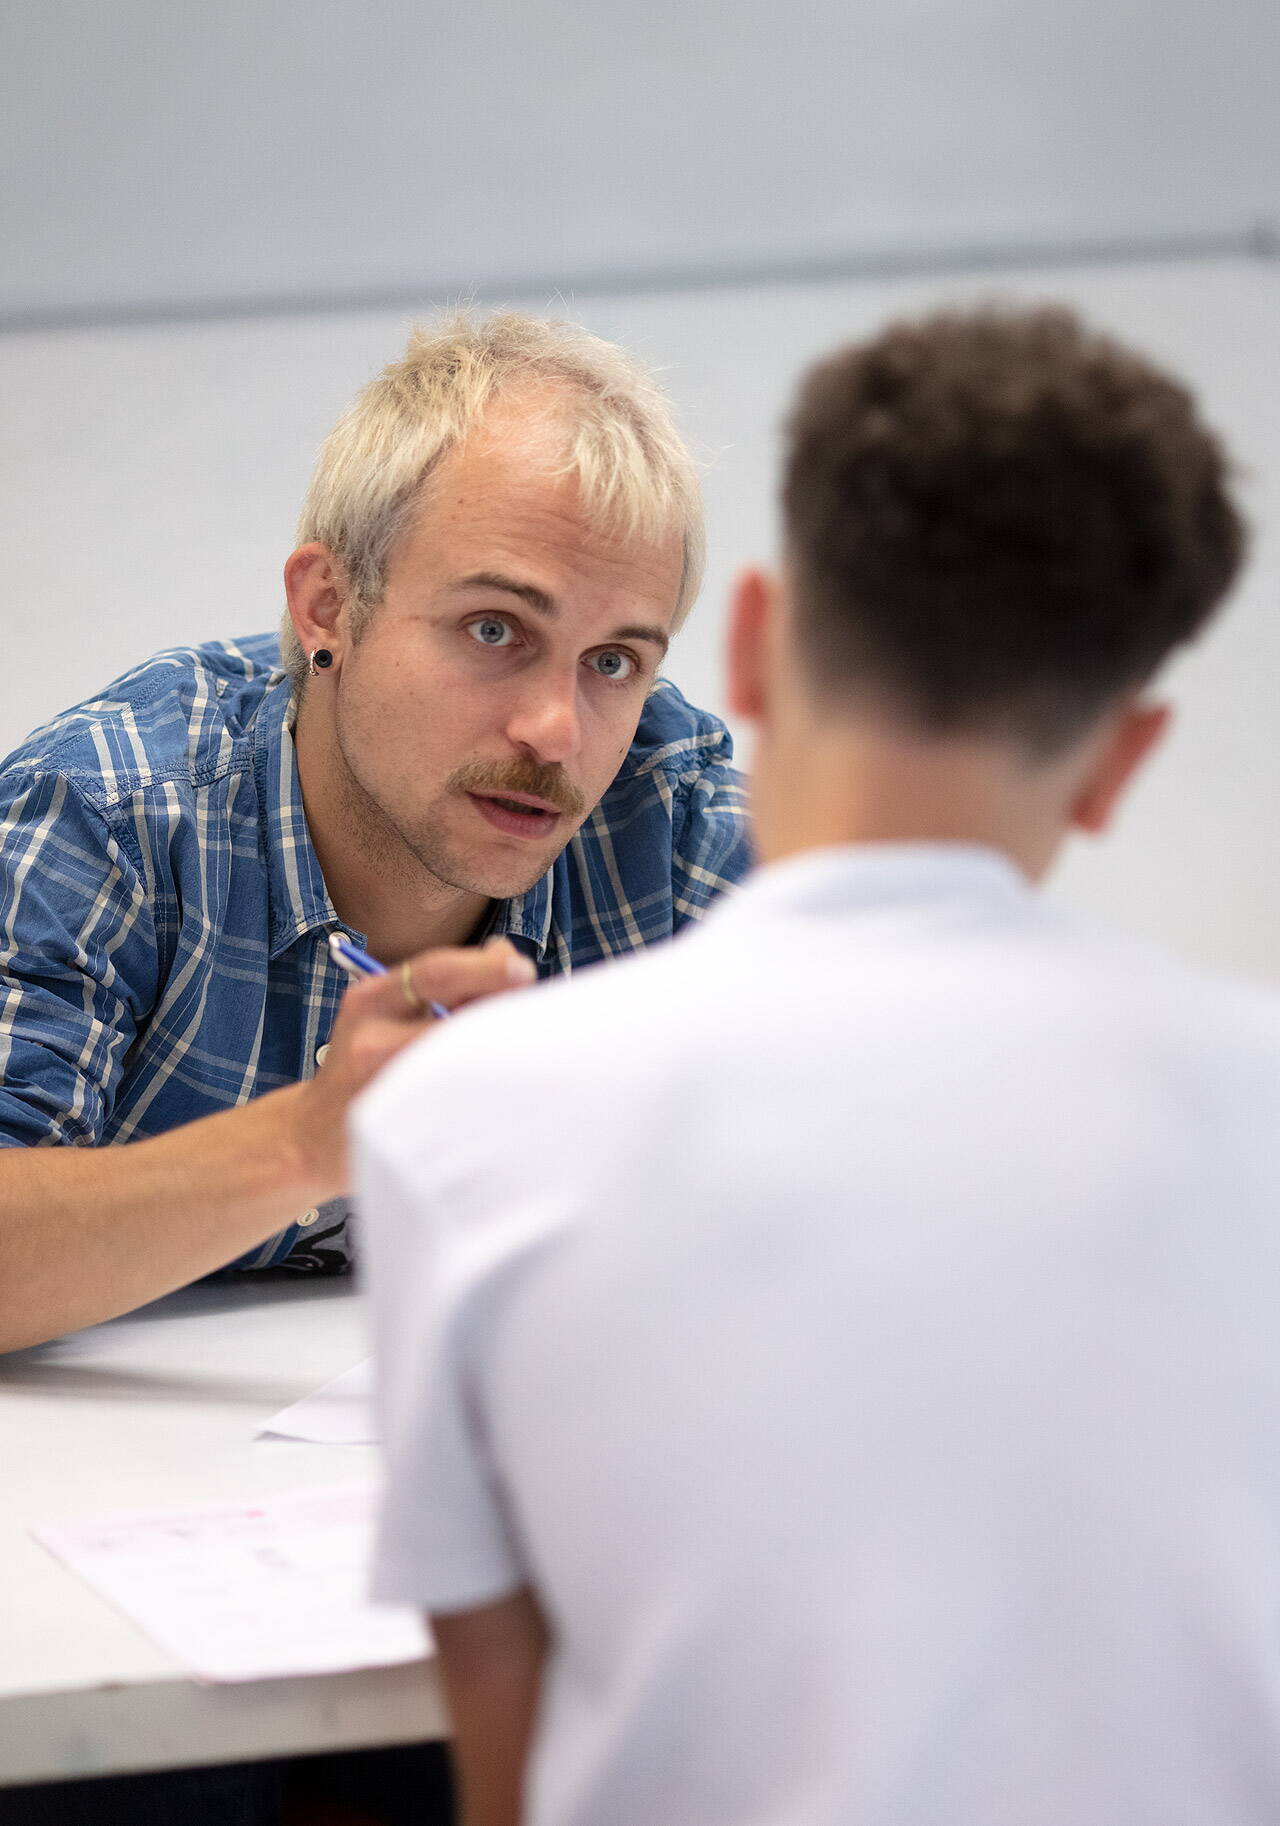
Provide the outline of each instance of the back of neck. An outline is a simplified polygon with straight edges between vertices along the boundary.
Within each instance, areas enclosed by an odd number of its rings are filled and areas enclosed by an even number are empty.
[[[1005,854],[1028,877],[1037,881],[1046,873],[1064,837],[1066,825],[1063,787],[1051,771],[1034,768],[1016,750],[973,737],[917,737],[875,724],[814,726],[789,743],[762,731],[753,774],[753,810],[759,848],[764,861],[775,861],[808,849],[834,844],[939,842],[977,844]]]

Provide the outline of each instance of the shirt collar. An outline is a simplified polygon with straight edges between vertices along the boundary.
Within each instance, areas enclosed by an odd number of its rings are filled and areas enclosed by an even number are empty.
[[[1036,890],[1006,854],[981,845],[945,842],[883,842],[832,846],[808,850],[761,868],[725,909],[730,914],[736,907],[816,912],[872,911],[942,900],[1027,901]]]
[[[270,676],[254,725],[255,765],[263,824],[270,906],[270,956],[273,962],[301,936],[340,924],[330,899],[307,826],[297,770],[293,734],[296,706],[286,674],[277,671]]]
[[[552,929],[554,865],[522,895],[496,903],[484,936],[500,936],[523,939],[533,946],[537,961],[543,961],[550,943]]]

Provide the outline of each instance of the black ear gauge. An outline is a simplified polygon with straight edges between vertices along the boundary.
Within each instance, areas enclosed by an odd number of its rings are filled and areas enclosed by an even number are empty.
[[[309,657],[308,670],[311,675],[315,675],[319,671],[329,669],[333,663],[333,655],[331,650],[322,647],[313,650]]]

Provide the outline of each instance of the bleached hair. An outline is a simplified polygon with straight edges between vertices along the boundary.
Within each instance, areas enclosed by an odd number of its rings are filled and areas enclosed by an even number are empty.
[[[684,562],[674,627],[682,625],[700,588],[706,551],[698,474],[676,428],[668,400],[649,372],[629,355],[575,325],[507,313],[477,320],[461,314],[413,331],[404,355],[366,386],[326,440],[307,492],[297,530],[298,545],[320,541],[336,556],[345,576],[349,614],[356,638],[383,594],[391,555],[419,505],[424,484],[442,455],[463,441],[495,399],[525,389],[554,396],[556,419],[565,425],[564,471],[577,476],[588,514],[598,525],[623,536],[659,537],[675,528],[682,534]],[[297,692],[306,676],[307,660],[286,612],[281,627],[282,659]]]

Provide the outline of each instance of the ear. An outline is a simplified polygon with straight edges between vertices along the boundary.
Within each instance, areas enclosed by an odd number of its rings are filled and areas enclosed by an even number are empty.
[[[1167,731],[1173,712],[1168,704],[1131,703],[1115,721],[1097,753],[1069,809],[1069,823],[1077,829],[1096,835],[1103,833],[1110,823],[1118,803],[1137,771]]]
[[[768,672],[766,657],[769,618],[774,590],[771,581],[763,571],[753,567],[742,572],[735,583],[731,597],[727,660],[727,689],[731,714],[755,721],[761,719],[766,705]]]
[[[325,545],[317,542],[305,545],[294,551],[286,562],[283,575],[289,612],[296,635],[305,653],[309,654],[318,647],[328,647],[340,659],[339,645],[343,630],[343,612],[346,600],[345,576],[337,559]]]

